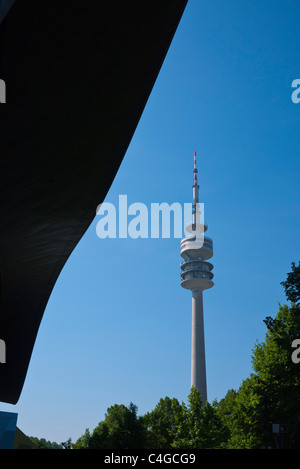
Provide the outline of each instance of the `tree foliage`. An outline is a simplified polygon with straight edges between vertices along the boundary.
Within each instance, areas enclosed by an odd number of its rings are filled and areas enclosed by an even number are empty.
[[[115,405],[109,408],[105,416],[105,420],[99,423],[91,434],[88,429],[72,446],[76,449],[138,449],[205,448],[219,448],[224,438],[222,421],[218,415],[216,404],[210,405],[209,403],[203,404],[198,389],[192,388],[188,400],[188,404],[179,403],[178,399],[166,397],[160,400],[154,409],[143,416],[137,417],[137,407],[131,403],[128,409],[123,405]]]
[[[74,449],[116,449],[138,449],[144,446],[144,426],[142,420],[137,415],[137,407],[132,403],[128,406],[116,404],[108,408],[105,416],[105,420],[100,422],[91,434],[88,428],[86,429],[85,434],[79,438],[73,446]]]
[[[181,417],[174,429],[173,433],[174,437],[171,445],[173,448],[190,449],[206,448],[212,449],[221,448],[225,433],[225,428],[217,412],[217,405],[216,401],[211,404],[207,401],[204,405],[199,391],[193,386],[188,397],[188,405],[183,404],[182,407]]]
[[[299,306],[300,302],[300,261],[299,263],[297,267],[296,268],[295,262],[292,262],[291,266],[293,270],[289,273],[288,273],[286,281],[281,282],[281,285],[283,285],[287,299],[291,302],[298,306]]]
[[[143,422],[145,426],[147,438],[146,441],[146,447],[153,449],[165,449],[170,448],[173,441],[175,428],[181,420],[182,412],[182,406],[177,399],[166,397],[160,399],[160,400],[154,409],[143,417]]]
[[[275,439],[272,429],[272,423],[286,424],[285,447],[300,449],[300,365],[291,360],[293,340],[300,339],[300,262],[298,267],[292,262],[292,270],[283,284],[290,305],[279,305],[279,309],[274,318],[267,316],[264,321],[267,330],[263,341],[254,343],[251,358],[253,371],[248,378],[244,379],[238,390],[230,389],[222,400],[203,403],[199,391],[192,387],[186,403],[167,397],[160,399],[155,408],[142,416],[138,416],[136,406],[131,403],[128,407],[117,404],[108,408],[104,418],[91,433],[88,428],[83,435],[73,444],[70,440],[62,446],[83,449],[168,449],[175,448],[180,449],[215,448],[244,449],[274,447]],[[37,444],[42,448],[53,444],[40,439]]]
[[[227,412],[228,406],[226,400],[220,402],[219,407],[226,410],[226,415],[222,417],[227,424],[230,434],[226,446],[230,448],[249,448],[274,447],[275,438],[272,432],[272,424],[279,423],[286,425],[285,447],[290,448],[300,448],[300,364],[295,364],[291,358],[293,349],[291,348],[294,340],[300,338],[300,307],[298,303],[300,296],[299,269],[292,263],[292,271],[287,277],[287,281],[281,283],[285,286],[287,298],[292,304],[280,306],[275,318],[268,315],[264,321],[267,328],[264,341],[256,342],[251,356],[253,372],[250,377],[243,381],[240,387],[233,397],[231,393],[231,410]]]
[[[63,449],[63,445],[61,443],[61,445],[55,442],[52,442],[44,438],[40,438],[40,439],[36,437],[30,436],[30,440],[34,443],[37,449]]]

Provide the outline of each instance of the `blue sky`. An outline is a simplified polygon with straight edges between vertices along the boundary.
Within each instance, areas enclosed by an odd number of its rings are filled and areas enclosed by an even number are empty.
[[[292,80],[300,78],[299,43],[300,3],[293,0],[280,1],[190,0],[154,88],[121,167],[105,200],[116,204],[120,194],[127,194],[129,204],[140,201],[150,207],[151,202],[192,202],[193,152],[197,150],[201,202],[205,203],[205,219],[209,226],[208,235],[214,240],[214,288],[204,293],[204,305],[208,400],[221,399],[230,388],[236,389],[251,372],[251,352],[256,340],[263,340],[266,329],[262,319],[277,314],[278,302],[285,303],[284,291],[280,283],[291,269],[291,262],[300,260],[299,186],[300,168],[300,104],[291,102]],[[154,408],[161,397],[170,396],[186,402],[190,387],[191,293],[180,287],[180,239],[98,239],[95,226],[100,218],[96,218],[68,261],[57,282],[45,312],[20,400],[16,406],[1,404],[0,409],[19,413],[18,425],[25,434],[60,442],[71,437],[74,442],[87,428],[93,429],[103,417],[109,405],[135,403],[142,414]]]

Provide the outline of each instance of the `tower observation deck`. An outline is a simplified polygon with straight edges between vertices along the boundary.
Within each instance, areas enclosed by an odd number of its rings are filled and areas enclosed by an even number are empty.
[[[192,223],[185,227],[189,235],[181,241],[181,256],[183,260],[181,263],[181,287],[192,291],[192,333],[191,356],[191,387],[195,387],[199,390],[203,402],[207,402],[206,366],[205,357],[204,321],[203,312],[203,291],[212,287],[214,284],[212,280],[214,276],[212,272],[213,266],[208,260],[213,257],[213,243],[212,239],[206,236],[207,226],[201,219],[201,215],[199,201],[199,188],[197,178],[196,151],[194,154],[194,173],[193,196]]]

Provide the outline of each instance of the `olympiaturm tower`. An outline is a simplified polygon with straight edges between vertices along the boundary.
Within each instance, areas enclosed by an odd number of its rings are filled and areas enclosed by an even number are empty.
[[[212,287],[214,284],[212,280],[214,275],[211,271],[214,266],[208,261],[213,255],[213,244],[212,239],[203,234],[207,231],[207,225],[200,222],[199,189],[197,178],[196,151],[194,154],[194,174],[192,216],[192,223],[185,228],[189,235],[181,241],[181,257],[184,259],[181,264],[181,287],[192,291],[192,333],[191,356],[191,386],[197,388],[201,394],[202,401],[205,403],[207,399],[206,369],[205,356],[204,322],[203,313],[203,291]]]

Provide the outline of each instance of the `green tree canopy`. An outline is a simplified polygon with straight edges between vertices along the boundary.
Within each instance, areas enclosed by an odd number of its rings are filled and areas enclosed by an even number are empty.
[[[292,270],[287,276],[287,280],[280,283],[284,286],[286,296],[289,301],[299,306],[300,302],[300,261],[297,267],[296,266],[294,262],[293,262],[291,266],[292,266]]]
[[[181,414],[176,426],[173,431],[173,439],[172,448],[190,449],[198,449],[203,448],[210,449],[221,448],[226,434],[226,429],[217,411],[217,405],[216,401],[211,404],[209,402],[203,403],[200,392],[194,387],[192,387],[188,398],[188,405],[183,404]]]
[[[230,435],[226,444],[228,448],[257,448],[274,446],[275,438],[272,432],[272,424],[279,423],[286,425],[286,434],[285,445],[289,448],[300,448],[300,364],[296,364],[292,359],[293,350],[292,345],[295,339],[300,339],[300,306],[296,302],[300,299],[299,282],[299,269],[292,263],[292,271],[287,277],[287,281],[282,283],[285,288],[288,300],[292,302],[290,306],[286,305],[280,306],[275,318],[269,316],[264,320],[267,330],[264,341],[257,341],[253,349],[251,358],[253,371],[249,378],[244,380],[237,392],[231,392],[218,404],[218,411],[222,420],[227,426]]]
[[[244,380],[237,391],[229,391],[218,405],[218,414],[229,433],[225,446],[229,448],[242,449],[269,447],[274,447],[275,437],[272,431],[272,424],[277,423],[285,424],[287,431],[285,443],[287,448],[300,448],[300,364],[293,363],[291,356],[293,350],[291,346],[293,339],[300,336],[300,324],[299,315],[295,308],[285,305],[280,307],[275,319],[268,318],[264,321],[268,327],[265,340],[255,344],[252,355],[252,364],[254,372]]]
[[[49,441],[44,438],[40,438],[40,439],[36,437],[30,436],[30,440],[34,443],[38,450],[39,449],[63,449],[63,445],[57,444],[59,443]]]
[[[144,428],[143,422],[137,415],[137,407],[132,403],[128,406],[116,404],[108,408],[105,416],[105,420],[100,422],[90,435],[88,428],[83,436],[79,438],[73,446],[74,449],[136,449],[143,448],[145,439]]]
[[[174,429],[180,420],[182,415],[182,406],[177,399],[166,397],[160,399],[160,400],[154,409],[144,415],[143,420],[147,434],[147,447],[153,449],[166,449],[170,448],[173,440],[173,435]]]

